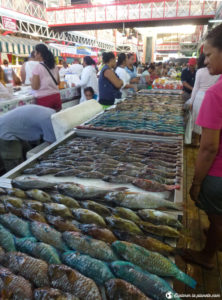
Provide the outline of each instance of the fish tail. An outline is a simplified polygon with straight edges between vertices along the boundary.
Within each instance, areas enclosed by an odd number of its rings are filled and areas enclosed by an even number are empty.
[[[179,270],[177,274],[176,278],[189,286],[189,287],[194,288],[196,287],[197,282],[191,277],[180,270]]]

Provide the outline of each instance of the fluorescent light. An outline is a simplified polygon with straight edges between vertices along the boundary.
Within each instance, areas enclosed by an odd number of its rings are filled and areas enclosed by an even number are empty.
[[[222,19],[217,19],[213,20],[209,20],[210,23],[221,23],[222,21]]]

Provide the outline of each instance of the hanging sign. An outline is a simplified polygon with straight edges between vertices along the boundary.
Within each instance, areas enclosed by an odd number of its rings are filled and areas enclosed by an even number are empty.
[[[11,31],[17,31],[17,27],[16,20],[9,17],[2,16],[2,22],[4,29]]]

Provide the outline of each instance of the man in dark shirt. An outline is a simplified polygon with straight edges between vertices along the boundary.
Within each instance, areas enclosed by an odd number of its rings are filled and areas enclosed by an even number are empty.
[[[191,96],[192,90],[194,85],[196,73],[196,66],[197,62],[195,58],[190,58],[188,63],[188,67],[182,71],[181,79],[183,86],[183,91],[184,91],[182,96],[184,101],[187,101]]]

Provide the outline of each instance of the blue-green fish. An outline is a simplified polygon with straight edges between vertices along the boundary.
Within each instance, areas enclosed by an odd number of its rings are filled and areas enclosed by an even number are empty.
[[[116,276],[117,277],[127,281],[128,282],[134,285],[138,288],[149,297],[152,297],[153,300],[167,300],[166,295],[166,294],[170,292],[170,293],[175,294],[171,287],[166,281],[159,277],[146,271],[144,271],[140,268],[131,263],[124,261],[116,261],[112,263],[111,264],[111,268]],[[177,300],[181,300],[177,297],[173,298],[173,299]]]
[[[4,226],[0,225],[0,245],[4,250],[9,252],[12,251],[16,251],[15,244],[14,245],[14,240],[13,236]]]
[[[114,278],[114,276],[107,265],[107,264],[97,259],[91,257],[87,255],[82,255],[78,253],[75,251],[69,251],[62,254],[62,261],[66,264],[73,268],[77,270],[84,275],[92,279],[97,283],[99,284],[103,284],[108,280]]]
[[[32,235],[29,228],[29,223],[10,213],[8,214],[0,215],[0,223],[3,225],[13,233],[18,236],[24,237],[28,237],[32,236]]]
[[[64,232],[62,236],[64,240],[70,248],[84,254],[90,255],[91,257],[106,261],[113,261],[117,259],[117,257],[109,245],[108,245],[104,242],[87,236],[77,232]]]
[[[195,289],[196,281],[186,274],[181,271],[174,263],[162,255],[156,252],[152,252],[142,247],[135,244],[121,241],[117,241],[112,244],[113,249],[118,253],[118,255],[142,268],[144,270],[150,272],[159,276],[168,277],[173,277],[183,282],[189,286]]]
[[[62,251],[66,251],[69,250],[65,244],[62,239],[62,234],[56,230],[51,227],[47,224],[34,221],[32,222],[31,223],[31,230],[36,239],[40,241],[53,246],[58,249]]]

